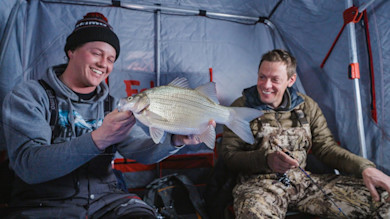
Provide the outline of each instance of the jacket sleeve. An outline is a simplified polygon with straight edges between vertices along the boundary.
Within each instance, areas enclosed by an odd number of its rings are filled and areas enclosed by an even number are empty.
[[[27,183],[31,184],[45,182],[65,175],[71,172],[97,155],[101,153],[93,142],[90,133],[63,143],[51,144],[51,137],[52,133],[49,122],[50,114],[48,109],[49,101],[44,89],[35,81],[22,83],[18,86],[5,97],[2,110],[2,117],[4,129],[5,140],[10,161],[10,166],[19,177]]]
[[[259,149],[254,149],[248,144],[238,137],[235,133],[225,126],[224,127],[223,136],[221,144],[218,150],[221,154],[225,163],[230,170],[239,173],[237,172],[248,174],[265,172],[268,168],[269,170],[266,160],[266,150],[262,147],[256,147]],[[234,102],[231,106],[236,106],[240,107],[244,106],[244,101],[243,96]]]
[[[360,156],[354,154],[338,145],[334,139],[332,134],[327,125],[326,120],[322,112],[317,103],[307,96],[304,96],[305,100],[305,108],[304,110],[309,120],[312,134],[312,153],[320,160],[325,164],[330,167],[338,169],[339,171],[355,175],[360,177],[363,170],[368,167],[375,167],[374,163]]]

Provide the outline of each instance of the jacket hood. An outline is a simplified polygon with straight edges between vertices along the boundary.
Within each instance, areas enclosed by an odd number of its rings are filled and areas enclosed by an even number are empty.
[[[257,87],[255,84],[254,86],[247,88],[243,90],[243,95],[245,98],[245,106],[261,110],[276,110],[261,101],[258,94]],[[285,106],[282,110],[283,111],[290,111],[294,109],[295,107],[304,102],[304,100],[293,87],[288,87],[285,92],[284,97],[283,95],[284,102],[286,98],[287,100],[286,108]]]
[[[104,100],[107,96],[109,92],[108,86],[103,82],[97,87],[96,91],[96,95],[92,98],[88,100],[86,100],[80,99],[78,95],[72,90],[63,83],[59,78],[59,77],[65,70],[67,66],[67,64],[64,64],[55,66],[49,68],[43,78],[54,90],[56,94],[57,95],[64,98],[68,98],[73,101],[81,102],[90,103],[96,102],[100,100]]]

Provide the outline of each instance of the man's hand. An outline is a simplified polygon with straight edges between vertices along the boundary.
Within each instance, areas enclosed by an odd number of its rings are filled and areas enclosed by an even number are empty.
[[[91,133],[92,138],[96,145],[100,150],[104,150],[107,147],[111,145],[119,142],[125,139],[128,135],[132,128],[136,122],[136,119],[131,111],[120,112],[116,109],[110,113],[104,118],[102,126],[97,129]]]
[[[375,168],[371,167],[370,167],[363,170],[362,175],[365,186],[367,187],[375,201],[380,201],[380,197],[376,189],[376,187],[378,187],[384,189],[390,194],[390,177],[379,170]],[[390,203],[390,196],[385,200]]]
[[[199,137],[199,135],[173,135],[172,138],[172,144],[176,146],[185,145],[194,145],[202,143],[202,142]],[[212,125],[215,129],[216,126],[216,122],[214,120],[210,120],[208,125]]]
[[[270,169],[274,172],[280,173],[284,173],[291,169],[298,167],[299,165],[298,161],[292,158],[281,150],[278,150],[274,152],[269,154],[267,157],[267,163]]]

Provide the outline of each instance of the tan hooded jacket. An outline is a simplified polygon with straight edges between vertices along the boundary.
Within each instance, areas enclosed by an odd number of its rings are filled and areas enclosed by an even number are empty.
[[[265,124],[269,127],[275,129],[282,129],[303,126],[299,123],[295,110],[301,110],[304,114],[307,121],[309,132],[309,141],[304,142],[300,142],[300,139],[296,139],[297,144],[308,145],[307,150],[310,148],[312,154],[329,167],[335,168],[344,173],[348,173],[360,177],[363,170],[368,167],[375,167],[374,163],[362,157],[356,155],[339,146],[328,127],[325,117],[316,102],[306,95],[297,92],[292,88],[288,88],[284,97],[287,100],[285,108],[281,110],[275,110],[270,108],[261,102],[258,97],[256,86],[244,90],[243,96],[237,99],[232,105],[240,107],[244,106],[251,107],[263,110],[264,114],[259,118],[254,120],[250,123],[251,129],[255,137],[255,143],[250,145],[241,140],[238,136],[225,126],[224,129],[222,142],[218,149],[226,164],[230,170],[246,175],[271,173],[272,172],[268,166],[266,158],[268,153],[270,153],[270,148],[265,145],[265,135],[261,133],[260,126]],[[306,165],[307,152],[305,152],[299,161],[302,168]]]

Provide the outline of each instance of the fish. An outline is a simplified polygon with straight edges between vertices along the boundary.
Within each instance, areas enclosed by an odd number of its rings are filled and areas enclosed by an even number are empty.
[[[149,132],[151,137],[156,144],[161,142],[165,132],[173,134],[194,136],[195,135],[210,148],[214,149],[216,135],[214,126],[210,125],[209,121],[214,120],[217,124],[221,124],[225,125],[229,128],[244,141],[250,144],[254,144],[254,138],[250,126],[250,121],[263,115],[262,111],[253,108],[245,107],[231,107],[220,105],[217,97],[216,86],[215,82],[209,82],[194,89],[190,89],[188,81],[185,77],[178,77],[167,85],[160,86],[148,89],[135,95],[120,99],[117,107],[119,111],[132,111],[136,119],[145,125],[149,127]]]

